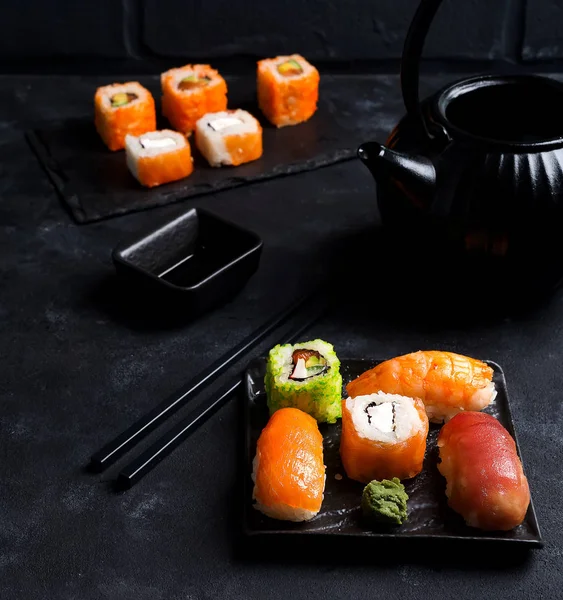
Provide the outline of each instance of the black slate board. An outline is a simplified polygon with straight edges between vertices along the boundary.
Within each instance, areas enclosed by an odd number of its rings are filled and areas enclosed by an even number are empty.
[[[191,143],[195,169],[191,177],[150,189],[142,187],[132,176],[126,166],[124,151],[111,152],[105,147],[94,128],[93,119],[88,118],[57,121],[26,132],[28,141],[56,189],[78,223],[84,223],[164,205],[184,199],[258,181],[315,169],[355,157],[356,141],[350,141],[350,133],[340,124],[331,104],[320,99],[317,111],[309,121],[295,126],[277,129],[265,120],[247,91],[237,95],[241,100],[237,103],[232,101],[231,86],[229,86],[229,107],[239,107],[248,110],[261,121],[263,128],[263,156],[256,161],[235,167],[211,168]],[[163,118],[157,128],[171,127]]]
[[[468,527],[460,516],[448,507],[445,491],[445,480],[437,469],[438,450],[435,442],[441,426],[431,423],[427,443],[427,448],[422,472],[413,479],[402,481],[409,496],[407,522],[392,531],[369,530],[362,522],[359,504],[364,485],[347,478],[340,459],[339,448],[341,428],[340,420],[334,425],[323,424],[319,427],[324,439],[324,460],[326,467],[326,481],[323,505],[318,515],[309,522],[297,523],[274,520],[263,515],[252,506],[252,481],[250,477],[258,436],[269,419],[263,382],[266,360],[263,356],[252,362],[245,373],[244,386],[246,448],[245,469],[243,532],[249,537],[278,539],[297,536],[296,542],[305,538],[320,538],[325,543],[357,538],[365,541],[402,543],[411,541],[515,544],[526,547],[541,547],[543,544],[532,501],[523,523],[510,532],[488,532]],[[511,416],[505,378],[500,366],[490,361],[486,361],[494,370],[494,380],[498,395],[484,411],[496,417],[515,439],[520,454]],[[382,361],[359,359],[341,359],[341,370],[343,378],[343,395],[345,384]],[[337,474],[342,476],[341,480],[334,479]]]

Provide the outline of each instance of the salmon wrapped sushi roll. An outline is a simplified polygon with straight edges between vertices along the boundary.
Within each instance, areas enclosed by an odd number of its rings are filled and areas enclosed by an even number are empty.
[[[479,412],[465,412],[456,415],[441,428],[437,443],[439,450],[440,462],[438,466],[440,473],[445,477],[447,484],[446,490],[449,506],[461,515],[469,526],[485,530],[510,530],[523,522],[530,502],[529,486],[516,447],[515,441],[498,420],[488,414]]]
[[[125,138],[128,134],[136,136],[156,129],[156,116],[154,100],[150,92],[137,82],[118,83],[100,87],[96,90],[94,103],[95,107],[95,128],[106,145],[111,151],[122,150],[125,146]]]
[[[317,69],[298,54],[287,56],[281,56],[271,59],[265,59],[258,62],[257,75],[258,102],[261,110],[266,117],[273,125],[280,127],[297,124],[308,120],[316,112],[320,77]]]
[[[128,168],[136,179],[144,186],[152,187],[187,177],[193,172],[193,161],[189,143],[183,135],[177,132],[169,130],[160,130],[146,133],[140,136],[126,136],[126,157]]]
[[[256,455],[253,461],[253,469],[252,478],[254,482],[253,495],[255,502],[254,507],[265,515],[277,519],[297,522],[310,520],[318,514],[322,504],[326,477],[323,459],[323,439],[315,419],[309,415],[295,408],[285,408],[274,413],[261,433],[257,443]]]
[[[207,113],[223,111],[227,109],[227,84],[218,71],[205,64],[195,64],[172,69],[161,74],[162,102],[162,112],[174,129],[186,134],[190,133],[194,130],[197,120]]]
[[[430,421],[439,423],[449,419],[459,412],[465,410],[479,411],[491,403],[497,394],[493,378],[493,369],[482,361],[462,355],[443,351],[419,351],[382,362],[364,373],[347,385],[347,393],[352,397],[368,394],[378,391],[420,398],[424,403]]]
[[[262,128],[258,121],[249,113],[239,109],[206,114],[196,122],[195,135],[196,146],[204,157],[212,167],[218,167],[222,165],[230,165],[235,166],[255,160],[261,157],[263,152],[262,141]]]
[[[348,477],[366,484],[373,480],[392,479],[408,479],[418,474],[422,469],[429,426],[429,422],[422,401],[418,399],[378,392],[373,394],[348,398],[342,401],[342,428],[340,448],[341,460]]]

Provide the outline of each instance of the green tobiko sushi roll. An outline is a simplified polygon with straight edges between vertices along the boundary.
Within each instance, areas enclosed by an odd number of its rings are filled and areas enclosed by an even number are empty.
[[[342,378],[340,372],[340,362],[331,344],[319,339],[301,343],[278,345],[271,349],[268,355],[265,379],[268,407],[271,415],[280,408],[293,407],[308,413],[320,422],[334,423],[341,415]]]

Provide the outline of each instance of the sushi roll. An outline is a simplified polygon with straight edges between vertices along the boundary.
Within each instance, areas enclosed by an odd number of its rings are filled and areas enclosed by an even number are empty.
[[[307,413],[320,422],[334,423],[341,416],[342,378],[340,372],[340,362],[331,344],[319,339],[301,343],[278,345],[270,350],[267,360],[265,379],[265,386],[270,414],[283,407],[295,407]]]
[[[222,165],[230,165],[235,166],[258,159],[262,156],[262,128],[257,120],[249,113],[243,110],[231,110],[206,114],[196,122],[195,135],[196,146],[204,157],[212,167],[218,167]]]
[[[226,83],[217,70],[213,69],[208,65],[201,65],[195,64],[172,69],[161,74],[162,102],[162,111],[174,129],[189,135],[193,130],[198,119],[208,113],[223,111],[227,109],[227,87]]]
[[[177,132],[169,130],[162,130],[149,132],[139,136],[126,135],[126,154],[127,166],[135,178],[144,186],[152,187],[187,177],[193,172],[193,161],[189,143],[183,135]]]
[[[349,396],[353,397],[380,391],[420,398],[424,403],[430,421],[438,423],[446,421],[462,410],[480,411],[493,401],[497,394],[493,378],[493,369],[482,361],[455,353],[439,351],[419,351],[382,362],[364,373],[348,384],[346,389]]]
[[[121,84],[117,83],[97,88],[94,101],[95,107],[95,128],[106,145],[111,151],[122,150],[125,146],[125,136],[128,134],[136,136],[156,129],[156,120],[155,103],[151,93],[137,82],[129,82]]]
[[[441,428],[437,442],[440,460],[438,468],[446,480],[446,491],[449,506],[463,517],[467,525],[484,530],[510,530],[523,522],[530,502],[529,486],[513,438],[497,419],[486,413],[470,411],[456,415]]]
[[[268,120],[277,127],[293,125],[306,121],[314,114],[317,108],[319,82],[320,78],[318,70],[297,53],[289,56],[279,56],[275,58],[258,61],[257,74],[258,104],[261,110]]]
[[[344,468],[349,478],[365,483],[375,480],[399,478],[399,480],[412,478],[422,470],[429,424],[422,400],[393,394],[379,393],[349,398],[342,401],[342,427],[340,453]]]
[[[323,461],[323,439],[314,418],[295,408],[287,408],[278,411],[271,417],[259,437],[253,465],[252,479],[254,483],[253,493],[254,507],[265,515],[277,519],[297,522],[310,520],[318,514],[322,505],[326,476]]]

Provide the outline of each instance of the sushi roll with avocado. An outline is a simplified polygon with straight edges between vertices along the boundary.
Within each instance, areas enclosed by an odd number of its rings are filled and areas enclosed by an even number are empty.
[[[331,343],[318,339],[302,343],[278,345],[270,350],[267,360],[265,383],[268,407],[271,415],[280,408],[289,407],[297,408],[311,415],[319,422],[334,423],[341,415],[342,378],[340,371],[340,362]]]
[[[258,103],[261,110],[267,119],[278,128],[297,124],[306,121],[313,116],[317,109],[320,76],[318,70],[299,54],[295,54],[260,60],[257,65],[257,83]]]
[[[122,150],[125,146],[125,139],[127,135],[138,136],[156,129],[156,115],[154,99],[150,92],[139,83],[134,82],[117,83],[97,88],[94,99],[95,111],[95,126],[98,133],[110,151]]]
[[[227,110],[227,86],[226,82],[217,70],[206,64],[189,64],[178,68],[171,69],[161,74],[162,102],[162,113],[169,121],[173,129],[190,136],[197,121],[207,113],[223,111]]]

